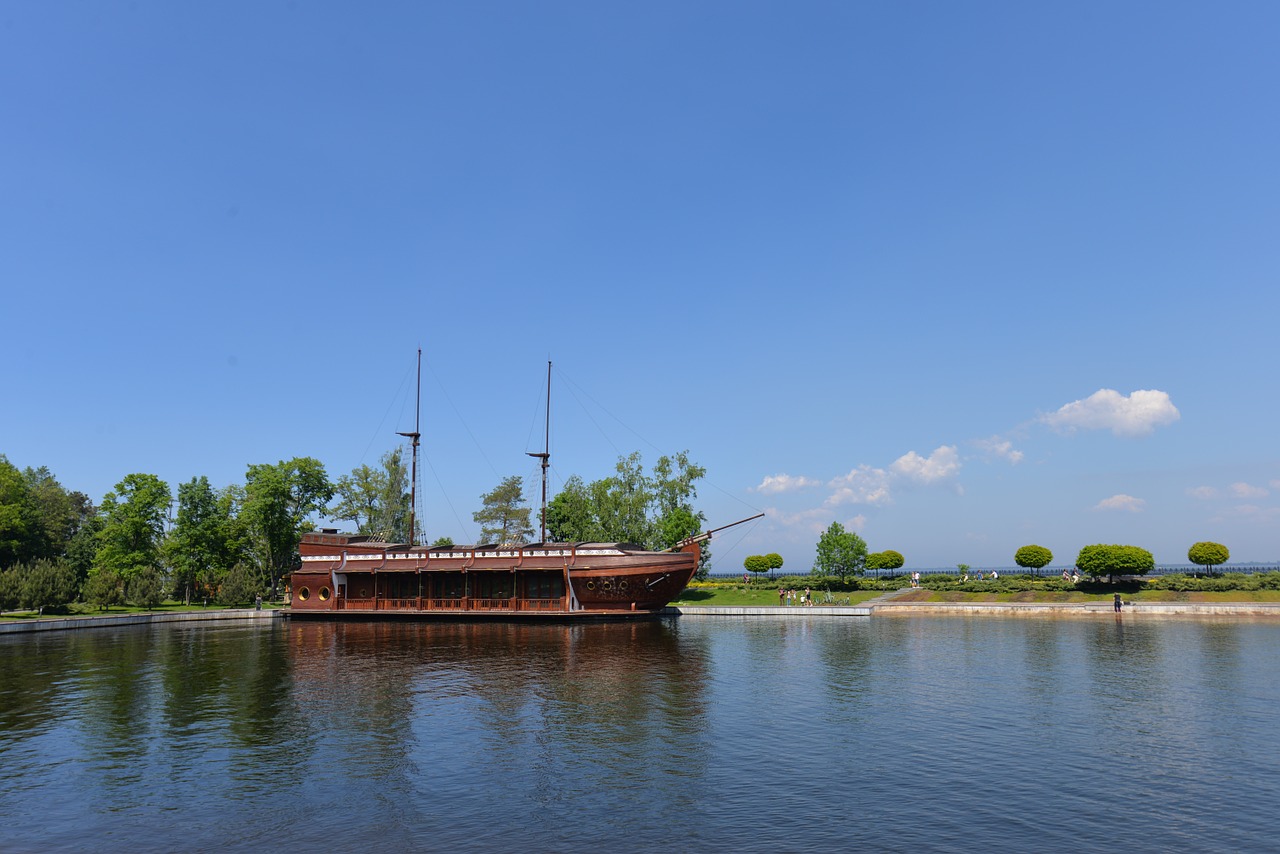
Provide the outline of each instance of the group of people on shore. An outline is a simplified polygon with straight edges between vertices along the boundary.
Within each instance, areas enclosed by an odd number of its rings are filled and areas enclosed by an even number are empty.
[[[1064,582],[1070,582],[1074,584],[1079,584],[1080,577],[1077,570],[1073,569],[1069,572],[1067,568],[1064,568],[1061,573],[1061,577]]]
[[[975,580],[986,580],[990,577],[990,580],[998,580],[999,575],[997,570],[992,570],[989,576],[983,572],[979,571]],[[961,580],[963,582],[968,582],[970,578],[967,570],[963,572]]]
[[[797,599],[799,604],[803,606],[813,606],[810,588],[806,587],[802,593],[794,589],[782,588],[779,589],[779,604],[785,606],[797,604]]]

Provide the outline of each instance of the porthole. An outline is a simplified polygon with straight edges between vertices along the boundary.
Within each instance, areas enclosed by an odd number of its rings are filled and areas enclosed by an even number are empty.
[[[595,591],[595,581],[591,580],[586,582],[586,589],[590,591]]]
[[[327,601],[330,597],[331,593],[328,587],[321,587],[318,594],[321,601]]]
[[[360,589],[359,594],[359,598],[368,598],[368,593],[367,589]]]
[[[307,601],[310,597],[310,592],[308,588],[304,586],[299,589],[297,594],[299,601]]]
[[[624,591],[628,589],[629,585],[629,581],[623,580],[619,582],[619,589]]]
[[[601,586],[603,591],[607,591],[611,590],[612,586],[612,582],[609,580],[603,580]]]

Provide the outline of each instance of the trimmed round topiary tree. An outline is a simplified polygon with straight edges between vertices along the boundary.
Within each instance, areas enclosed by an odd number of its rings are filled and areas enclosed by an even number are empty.
[[[901,568],[905,562],[903,555],[895,550],[887,550],[868,554],[866,560],[866,568],[873,570],[895,570]]]
[[[1188,554],[1189,560],[1198,565],[1209,567],[1212,573],[1212,568],[1226,562],[1229,558],[1230,554],[1227,547],[1218,543],[1205,541],[1193,544],[1190,548]]]
[[[1031,544],[1019,548],[1015,553],[1015,563],[1022,568],[1040,569],[1052,562],[1053,556],[1050,550],[1042,546]]]
[[[1097,544],[1083,547],[1077,557],[1076,566],[1094,578],[1106,575],[1113,581],[1115,575],[1144,575],[1154,568],[1154,558],[1150,551],[1135,546],[1107,544]]]

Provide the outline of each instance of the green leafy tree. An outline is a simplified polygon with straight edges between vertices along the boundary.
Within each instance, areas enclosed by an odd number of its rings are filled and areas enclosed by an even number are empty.
[[[1021,547],[1015,553],[1015,563],[1022,568],[1040,569],[1052,562],[1053,556],[1050,550],[1041,546],[1032,544]]]
[[[110,570],[126,580],[146,569],[159,570],[161,563],[161,549],[171,496],[168,485],[153,474],[129,474],[105,496],[101,505],[102,527],[97,534],[98,546],[94,564],[95,571]]]
[[[1154,558],[1150,552],[1137,546],[1096,544],[1083,547],[1076,560],[1076,566],[1094,578],[1106,575],[1113,581],[1115,575],[1144,575],[1154,568]]]
[[[814,571],[820,574],[837,576],[843,579],[852,574],[860,575],[864,572],[867,555],[867,547],[865,541],[855,532],[848,531],[838,522],[833,522],[821,536],[817,544],[817,552],[814,565]]]
[[[109,570],[102,570],[90,576],[83,586],[82,595],[84,601],[103,611],[108,611],[110,606],[122,604],[124,600],[124,591],[122,579],[116,574]]]
[[[43,614],[44,610],[65,606],[75,600],[78,590],[74,568],[63,561],[55,561],[42,557],[26,569],[22,582],[22,606]]]
[[[514,544],[527,541],[533,534],[530,518],[531,512],[524,499],[522,477],[513,475],[504,479],[495,489],[481,496],[482,509],[473,513],[473,518],[481,527],[481,540],[486,543]]]
[[[454,541],[449,536],[441,536],[431,543],[431,548],[449,548],[455,545]]]
[[[1193,544],[1190,548],[1188,554],[1189,560],[1198,565],[1212,568],[1226,562],[1230,556],[1228,548],[1220,543],[1204,541]]]
[[[36,508],[26,478],[4,455],[0,455],[0,569],[34,557],[38,550],[38,521]]]
[[[127,601],[137,607],[147,610],[154,610],[164,601],[165,579],[162,573],[157,569],[149,567],[141,570],[128,578],[125,582],[125,594]]]
[[[777,553],[769,553],[764,556],[768,564],[768,568],[771,573],[782,568],[784,564],[784,561],[781,555]]]
[[[761,574],[769,571],[770,567],[769,560],[763,555],[752,555],[745,558],[743,564],[745,569],[754,574]]]
[[[609,539],[599,525],[592,491],[578,475],[573,475],[565,483],[564,487],[547,504],[547,524],[548,536],[551,541],[568,543],[601,541]]]
[[[867,554],[865,567],[869,570],[893,570],[901,568],[905,562],[903,555],[893,550],[884,551]]]
[[[239,517],[244,523],[250,553],[271,589],[275,589],[280,579],[299,562],[298,547],[303,531],[313,529],[309,517],[323,511],[333,496],[333,488],[321,463],[311,457],[299,457],[274,464],[255,464],[248,467]]]
[[[27,484],[36,520],[34,528],[33,553],[36,557],[59,558],[66,556],[71,541],[87,519],[94,515],[96,509],[84,493],[67,491],[57,480],[47,468],[43,466],[37,469],[26,468],[23,475]]]
[[[408,542],[410,507],[409,472],[403,462],[402,449],[397,447],[382,456],[379,469],[362,464],[349,474],[340,477],[335,485],[336,504],[328,511],[332,518],[353,522],[359,534],[380,536],[391,542]],[[415,541],[420,539],[415,531]]]
[[[236,492],[231,489],[215,491],[206,477],[200,476],[178,486],[178,510],[174,527],[165,543],[164,553],[172,570],[175,597],[189,603],[199,589],[215,589],[230,568],[245,556],[247,544],[243,525],[235,514]]]

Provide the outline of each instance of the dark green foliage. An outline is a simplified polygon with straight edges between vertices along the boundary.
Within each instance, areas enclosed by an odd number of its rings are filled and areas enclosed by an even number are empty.
[[[124,603],[124,591],[122,579],[116,574],[108,570],[100,570],[89,577],[82,590],[82,597],[84,601],[104,611],[109,610],[111,605],[118,605]]]
[[[66,562],[41,559],[31,565],[20,569],[22,584],[21,598],[23,607],[43,613],[47,609],[59,608],[67,605],[76,599],[77,591],[77,584],[74,570]]]
[[[0,568],[5,568],[35,556],[37,549],[37,538],[38,522],[35,505],[27,482],[20,471],[8,461],[6,457],[0,454]]]
[[[18,564],[7,568],[0,568],[0,613],[18,608],[22,600],[23,579]]]
[[[104,525],[97,534],[99,546],[94,564],[98,570],[109,570],[127,579],[147,569],[159,569],[161,562],[160,550],[171,497],[168,485],[153,474],[136,473],[128,475],[104,498],[100,509]]]
[[[867,554],[865,567],[869,570],[892,570],[901,568],[904,564],[905,560],[902,554],[893,550],[884,551]]]
[[[1149,551],[1136,546],[1096,544],[1083,547],[1076,560],[1076,566],[1094,578],[1106,575],[1112,578],[1117,575],[1144,575],[1154,568],[1154,558]]]
[[[125,598],[131,604],[145,610],[153,610],[163,602],[166,583],[163,575],[157,570],[153,568],[144,568],[125,580]]]
[[[1204,541],[1192,544],[1187,555],[1190,561],[1199,565],[1212,567],[1224,563],[1229,559],[1230,553],[1226,546],[1213,542]]]
[[[213,589],[231,567],[245,556],[247,548],[244,526],[235,513],[235,490],[214,491],[206,477],[201,476],[179,485],[176,523],[165,544],[164,553],[172,572],[175,598],[188,602],[199,589]]]
[[[263,592],[263,586],[257,576],[248,565],[241,563],[233,567],[226,575],[218,589],[216,596],[216,600],[219,604],[229,606],[249,604],[259,595]]]
[[[410,489],[409,472],[404,463],[402,449],[395,448],[382,456],[380,469],[361,464],[348,475],[340,477],[335,485],[335,492],[338,502],[328,511],[332,518],[355,522],[357,533],[369,535],[380,535],[389,542],[409,542]],[[419,532],[414,532],[415,543]]]
[[[817,545],[817,551],[813,570],[814,574],[833,575],[843,579],[849,575],[861,575],[864,571],[867,554],[866,542],[857,534],[847,530],[838,522],[833,522],[821,536]]]
[[[670,548],[701,531],[705,522],[705,514],[694,509],[692,501],[697,497],[696,482],[705,476],[705,469],[689,461],[686,451],[672,457],[661,456],[655,464],[651,475],[645,473],[639,452],[618,459],[615,475],[588,484],[576,475],[569,478],[564,487],[547,505],[548,539],[559,542],[628,542],[652,549]],[[704,543],[698,577],[705,577],[710,552]]]
[[[454,541],[449,537],[443,536],[436,539],[431,545],[432,548],[446,548],[454,546]]]
[[[1052,552],[1047,548],[1037,545],[1027,545],[1018,549],[1015,553],[1015,562],[1019,567],[1038,569],[1050,564],[1053,558]]]
[[[1154,578],[1148,582],[1148,588],[1187,592],[1217,592],[1267,590],[1280,590],[1280,572],[1250,574],[1238,573],[1227,573],[1217,576],[1204,578],[1181,574],[1172,574]]]
[[[323,510],[333,496],[333,490],[321,462],[309,457],[299,457],[273,464],[256,464],[248,467],[239,517],[244,522],[250,554],[271,587],[298,563],[298,547],[303,531],[309,529],[308,517]]]

